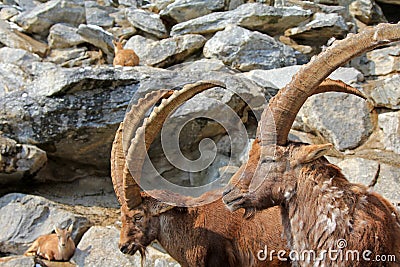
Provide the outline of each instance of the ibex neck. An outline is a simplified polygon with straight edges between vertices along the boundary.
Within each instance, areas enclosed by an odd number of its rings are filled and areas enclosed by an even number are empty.
[[[296,193],[284,205],[282,212],[282,217],[285,233],[292,250],[302,253],[307,250],[315,252],[317,256],[313,266],[334,266],[341,262],[333,262],[326,258],[317,257],[322,250],[337,249],[337,243],[339,238],[347,236],[350,230],[354,211],[354,205],[361,201],[357,195],[349,193],[350,190],[343,189],[349,183],[337,168],[330,165],[326,165],[330,168],[304,168],[299,171],[299,178]],[[310,262],[304,261],[298,261],[299,266],[310,266]],[[342,198],[346,194],[351,196],[347,198]]]
[[[68,260],[72,254],[75,248],[75,245],[70,242],[67,242],[65,246],[58,246],[59,253],[59,257],[63,260]]]

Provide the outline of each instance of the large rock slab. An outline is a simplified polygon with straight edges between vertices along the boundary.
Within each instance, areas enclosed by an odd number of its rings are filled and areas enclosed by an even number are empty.
[[[34,33],[38,34],[42,36],[47,36],[48,33],[51,26],[58,23],[65,23],[76,26],[80,24],[85,23],[86,19],[85,16],[85,12],[84,1],[76,0],[52,0],[45,3],[43,3],[32,9],[22,13],[15,18],[15,22],[19,25],[26,31],[30,33]]]
[[[108,32],[104,30],[100,27],[95,25],[88,25],[82,24],[80,25],[79,25],[77,33],[87,42],[101,49],[106,56],[107,58],[107,62],[111,64],[113,60],[114,56],[114,47],[112,43],[113,38],[114,39],[113,35]]]
[[[389,112],[383,113],[378,115],[378,124],[379,128],[383,131],[383,139],[380,141],[382,142],[385,149],[400,154],[400,136],[398,132],[398,130],[400,126],[400,112],[398,111],[396,112]]]
[[[277,91],[282,88],[291,81],[293,75],[297,73],[300,69],[302,65],[294,65],[281,68],[274,69],[268,70],[254,70],[241,74],[245,77],[253,81],[259,85],[267,89],[270,94],[275,95]],[[356,83],[364,80],[362,73],[354,68],[340,67],[331,74],[328,78],[340,80],[348,84],[356,84]]]
[[[31,81],[31,77],[18,66],[13,64],[8,64],[0,63],[0,95],[2,95],[12,91],[20,90],[23,88]]]
[[[134,50],[140,59],[140,64],[151,66],[164,68],[183,61],[189,56],[197,52],[204,46],[206,40],[202,35],[189,34],[181,36],[176,36],[158,41],[153,41],[145,38],[139,35],[134,36],[126,43],[125,48]]]
[[[119,68],[105,67],[63,68],[47,69],[43,74],[35,79],[24,92],[17,91],[8,93],[0,99],[0,104],[7,108],[0,110],[0,129],[5,135],[14,139],[21,143],[34,143],[46,152],[50,162],[68,162],[68,167],[54,169],[52,180],[65,180],[70,181],[82,176],[82,172],[97,172],[107,176],[109,165],[110,151],[116,128],[123,118],[132,96],[141,97],[151,91],[163,88],[180,88],[185,84],[202,80],[217,80],[225,82],[230,90],[223,94],[217,94],[210,90],[210,98],[223,99],[221,105],[228,105],[236,111],[245,114],[243,109],[247,104],[255,115],[259,115],[265,102],[265,96],[260,87],[245,78],[240,78],[226,72],[212,71],[170,71],[147,67]],[[212,105],[211,101],[205,100],[205,104],[199,105],[208,113],[219,114],[219,106]],[[214,134],[207,130],[208,124],[199,123],[204,132]],[[190,138],[198,132],[188,135],[189,144],[193,143],[198,138]],[[60,165],[48,164],[49,168]],[[187,107],[189,111],[197,105]],[[199,109],[193,109],[198,115]],[[224,134],[219,129],[217,134]],[[238,94],[235,98],[233,92]],[[216,129],[213,125],[210,129]]]
[[[298,115],[303,124],[303,130],[318,132],[330,142],[333,143],[338,150],[344,151],[348,149],[353,149],[362,144],[372,132],[372,121],[367,102],[356,96],[340,93],[331,92],[317,95],[310,97],[303,106]]]
[[[209,14],[213,12],[223,10],[225,5],[225,0],[196,0],[192,1],[184,0],[177,0],[170,4],[164,9],[160,12],[161,18],[168,21],[172,21],[174,23],[178,23],[186,21]]]
[[[96,1],[84,1],[85,3],[86,23],[89,25],[95,25],[101,27],[108,28],[112,27],[114,23],[114,19],[110,14],[119,10],[110,6],[99,5]]]
[[[136,28],[143,31],[143,32],[148,33],[160,39],[168,37],[168,32],[159,15],[151,12],[140,9],[129,8],[127,11],[126,16],[129,22]]]
[[[311,16],[312,12],[298,7],[274,7],[259,3],[250,3],[248,4],[241,5],[236,9],[225,12],[216,12],[194,19],[180,23],[172,27],[171,31],[171,35],[180,35],[189,33],[206,34],[213,33],[222,30],[229,25],[236,25],[266,33],[270,35],[275,35],[283,32],[287,29],[293,27],[306,20]]]
[[[301,44],[304,44],[314,46],[319,46],[325,44],[329,39],[333,37],[342,39],[349,32],[349,28],[344,18],[336,13],[327,14],[321,13],[316,13],[313,18],[313,20],[306,24],[286,30],[285,35],[297,41]]]
[[[347,158],[337,164],[342,170],[343,173],[351,182],[364,184],[366,186],[370,185],[373,180],[378,169],[379,162],[375,161],[361,158]]]
[[[225,64],[242,71],[247,71],[255,69],[269,69],[278,68],[290,65],[296,65],[296,60],[295,51],[290,47],[276,41],[271,37],[267,35],[252,31],[236,26],[228,26],[226,29],[217,33],[205,44],[203,52],[204,56],[208,58],[214,58],[222,60]]]
[[[13,48],[17,48],[21,49],[38,54],[40,56],[44,56],[47,49],[47,45],[41,42],[36,40],[29,36],[15,29],[9,24],[3,21],[0,21],[0,43],[8,47]]]
[[[23,92],[38,76],[43,75],[49,70],[57,67],[51,63],[44,63],[39,56],[22,49],[17,49],[6,47],[4,47],[0,49],[0,70],[1,68],[0,77],[0,96],[15,91]]]
[[[362,58],[359,64],[356,63],[354,66],[355,67],[363,72],[365,76],[385,75],[398,72],[400,71],[400,44],[394,44],[394,45],[387,47],[376,49],[367,53],[366,54],[366,60]]]
[[[32,242],[41,235],[48,234],[52,232],[55,224],[59,227],[65,227],[72,222],[74,226],[72,236],[76,244],[88,226],[88,222],[86,218],[75,215],[65,210],[59,205],[44,198],[37,196],[14,193],[4,196],[0,198],[0,224],[1,231],[0,232],[0,252],[4,253],[19,254],[23,254]]]
[[[105,227],[93,226],[85,233],[77,247],[76,251],[71,261],[75,263],[78,266],[92,267],[103,266],[115,267],[124,266],[141,266],[141,261],[139,253],[137,253],[133,256],[125,255],[118,250],[119,231],[113,227]],[[167,254],[161,252],[151,247],[148,247],[145,262],[143,266],[153,267],[154,266],[160,266],[179,267],[180,265],[172,258]]]
[[[64,24],[54,24],[50,29],[50,31],[48,36],[48,40],[49,48],[53,49],[58,48],[67,48],[79,45],[85,42],[85,39],[78,33],[78,29],[76,27],[72,27]]]
[[[379,177],[377,182],[375,186],[374,185],[374,190],[386,198],[393,203],[400,205],[400,191],[398,190],[400,182],[399,174],[400,168],[393,166],[385,164],[381,164],[381,169]]]
[[[343,174],[352,182],[356,183],[360,183],[366,186],[368,186],[376,182],[372,189],[374,191],[382,195],[391,202],[396,204],[400,202],[400,193],[398,189],[398,185],[400,182],[399,176],[398,174],[400,170],[398,167],[392,166],[387,164],[383,164],[376,161],[362,158],[348,158],[341,161],[337,164],[342,170]],[[373,180],[378,171],[378,167],[380,164],[380,169],[378,177],[376,181]]]
[[[373,88],[370,93],[370,95],[374,101],[375,106],[388,108],[393,109],[400,109],[400,75],[393,75],[392,77],[377,81],[376,83],[373,83]]]

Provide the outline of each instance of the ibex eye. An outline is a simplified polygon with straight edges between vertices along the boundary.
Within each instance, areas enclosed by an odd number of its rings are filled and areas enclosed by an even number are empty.
[[[135,216],[134,219],[135,222],[138,222],[142,220],[143,216],[139,215],[137,216]]]
[[[265,157],[267,158],[263,158],[261,162],[262,163],[269,163],[274,162],[277,160],[275,158],[271,157]]]

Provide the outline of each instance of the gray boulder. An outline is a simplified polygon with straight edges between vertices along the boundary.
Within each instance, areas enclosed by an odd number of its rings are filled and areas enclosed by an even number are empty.
[[[356,62],[352,65],[361,71],[362,71],[365,76],[384,75],[395,73],[400,71],[400,44],[396,43],[390,46],[378,49],[366,53],[366,59],[362,58],[360,62]]]
[[[93,226],[85,233],[77,247],[76,251],[71,261],[75,263],[78,266],[92,267],[101,266],[117,267],[122,266],[141,266],[141,260],[138,253],[133,256],[125,255],[120,252],[118,248],[119,232],[115,227],[105,227]],[[154,266],[160,266],[179,267],[179,264],[167,254],[161,252],[151,247],[148,247],[146,255],[146,260],[143,266],[147,267]]]
[[[47,36],[48,33],[51,26],[58,23],[65,23],[77,26],[80,24],[85,23],[86,18],[85,13],[84,1],[76,0],[53,0],[40,4],[35,8],[22,13],[15,18],[15,22],[19,25],[26,31],[30,33],[34,33],[38,34],[42,36]]]
[[[333,92],[313,96],[309,98],[303,106],[298,115],[303,125],[303,130],[307,131],[318,132],[330,142],[334,144],[337,149],[343,151],[349,149],[353,149],[362,144],[372,132],[372,119],[366,102],[357,96]]]
[[[214,58],[222,60],[224,64],[229,65],[233,68],[243,71],[248,71],[254,69],[269,69],[278,68],[290,65],[296,65],[296,60],[295,51],[290,47],[276,41],[270,36],[256,32],[253,32],[237,26],[228,26],[226,29],[217,33],[205,44],[203,52],[205,57],[210,58]]]
[[[307,24],[292,28],[285,31],[285,36],[289,37],[302,44],[314,46],[320,46],[325,44],[329,39],[333,37],[342,39],[349,32],[349,28],[345,21],[343,17],[335,13],[328,14],[320,13],[316,13],[313,18],[314,19]]]
[[[376,173],[378,169],[378,162],[376,161],[360,158],[347,158],[337,164],[337,166],[341,168],[343,173],[351,182],[364,184],[366,186],[370,185],[373,180]]]
[[[370,185],[378,171],[378,162],[373,160],[363,159],[365,158],[348,158],[341,161],[337,164],[342,170],[346,177],[352,182],[364,184],[366,186]],[[400,181],[398,176],[399,168],[391,165],[385,164],[380,163],[380,168],[379,175],[376,181],[376,183],[372,188],[372,190],[380,194],[393,203],[400,203],[400,194],[398,189],[398,185]]]
[[[111,64],[113,60],[114,56],[114,47],[112,41],[115,38],[110,33],[104,30],[100,27],[95,25],[90,25],[83,24],[79,25],[77,33],[87,42],[102,50],[102,52],[106,55],[107,59],[107,62]]]
[[[40,56],[44,56],[47,49],[47,45],[41,42],[36,40],[12,27],[12,24],[5,22],[0,20],[0,43],[8,47],[13,48],[17,48],[21,49],[38,54]]]
[[[287,29],[295,26],[304,21],[308,20],[312,14],[311,11],[306,10],[296,7],[274,7],[259,3],[248,3],[240,6],[236,9],[224,12],[215,12],[201,17],[177,24],[171,28],[171,36],[190,33],[207,34],[216,32],[222,30],[227,26],[232,24],[259,31],[266,33],[270,35],[275,35],[283,32]]]
[[[0,226],[2,230],[0,233],[0,252],[4,253],[19,254],[23,254],[32,242],[38,237],[45,234],[50,234],[53,230],[54,226],[63,227],[73,223],[74,227],[72,235],[73,239],[77,244],[83,233],[88,227],[88,222],[86,218],[74,214],[65,210],[59,205],[44,198],[37,196],[13,193],[4,196],[0,198],[0,212],[3,216],[0,216]]]
[[[400,182],[399,175],[398,175],[400,170],[398,167],[385,164],[381,164],[381,169],[379,177],[377,182],[375,186],[374,185],[374,190],[389,200],[390,202],[399,204],[400,202],[400,191],[398,190],[398,186]]]
[[[95,25],[101,27],[108,28],[112,27],[114,23],[114,19],[110,14],[118,11],[117,9],[110,6],[106,6],[100,5],[95,1],[84,1],[85,3],[86,19],[86,23],[89,25]]]
[[[398,133],[400,118],[400,112],[398,111],[396,112],[389,112],[383,113],[378,115],[378,124],[379,128],[383,131],[383,137],[381,141],[385,149],[400,154],[400,137]]]
[[[127,11],[126,16],[129,22],[136,28],[144,32],[152,35],[160,39],[165,38],[169,35],[166,28],[159,16],[159,15],[151,12],[140,9],[129,8]]]
[[[392,77],[377,81],[376,83],[373,83],[372,89],[370,95],[374,101],[374,104],[379,107],[384,107],[392,109],[400,109],[400,75],[393,75]]]
[[[134,36],[126,43],[125,48],[134,50],[139,57],[141,64],[151,66],[163,68],[184,61],[189,56],[197,52],[204,46],[206,40],[202,35],[189,34],[181,36],[176,36],[158,41],[153,41],[145,38],[139,35]]]
[[[85,42],[85,39],[78,33],[78,29],[65,24],[54,24],[50,29],[50,31],[48,37],[48,42],[49,48],[53,49],[58,48],[67,48],[76,46]]]
[[[164,9],[160,13],[161,18],[165,20],[172,21],[175,23],[178,23],[186,21],[209,14],[216,11],[220,11],[224,9],[225,4],[225,0],[196,0],[192,1],[184,0],[177,0],[170,4]]]

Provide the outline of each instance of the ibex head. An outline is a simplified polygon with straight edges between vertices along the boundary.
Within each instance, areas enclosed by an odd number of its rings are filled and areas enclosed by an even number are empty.
[[[159,216],[163,213],[174,207],[164,203],[142,193],[142,202],[136,207],[130,210],[125,204],[121,208],[121,216],[122,226],[120,235],[119,247],[122,253],[132,255],[139,251],[143,258],[145,254],[145,248],[153,242],[158,236],[160,229],[160,225]]]
[[[124,45],[125,45],[127,41],[123,38],[125,37],[121,37],[118,39],[113,39],[112,42],[114,46],[115,52],[117,55],[118,51],[120,51],[124,49]]]
[[[263,209],[280,204],[287,199],[291,198],[296,191],[297,184],[301,183],[298,173],[301,168],[307,164],[312,168],[313,164],[328,162],[322,156],[326,154],[332,146],[331,144],[311,145],[288,142],[288,134],[298,112],[309,96],[324,92],[335,91],[353,94],[365,98],[359,91],[338,81],[324,80],[329,74],[352,58],[374,48],[400,39],[400,25],[382,24],[374,28],[370,28],[357,35],[351,35],[344,40],[336,42],[324,52],[314,58],[299,71],[293,78],[290,83],[280,90],[276,96],[272,99],[262,115],[257,131],[257,139],[254,143],[248,161],[234,176],[230,185],[224,193],[223,200],[232,211],[243,207],[248,213],[258,209]]]
[[[65,229],[57,228],[59,227],[54,226],[54,230],[57,236],[58,240],[58,244],[59,248],[65,248],[68,242],[71,242],[68,240],[72,240],[71,233],[72,233],[73,225],[72,223],[70,226]]]
[[[158,216],[175,207],[161,201],[154,197],[158,191],[162,194],[164,194],[163,190],[155,190],[151,196],[144,192],[140,192],[140,188],[137,182],[141,179],[142,167],[145,159],[145,155],[151,144],[161,130],[163,123],[171,112],[188,99],[197,94],[207,89],[218,86],[225,87],[222,83],[214,81],[206,81],[184,86],[182,90],[178,91],[160,90],[149,93],[136,104],[132,106],[130,112],[127,113],[116,134],[113,144],[111,156],[111,174],[115,192],[121,205],[121,214],[122,228],[120,234],[119,247],[122,253],[133,254],[138,250],[144,258],[146,247],[157,238],[160,230],[160,220]],[[161,105],[153,109],[151,116],[142,121],[147,111],[163,98]],[[184,197],[178,196],[179,201],[184,201]],[[143,121],[143,126],[139,125]]]

